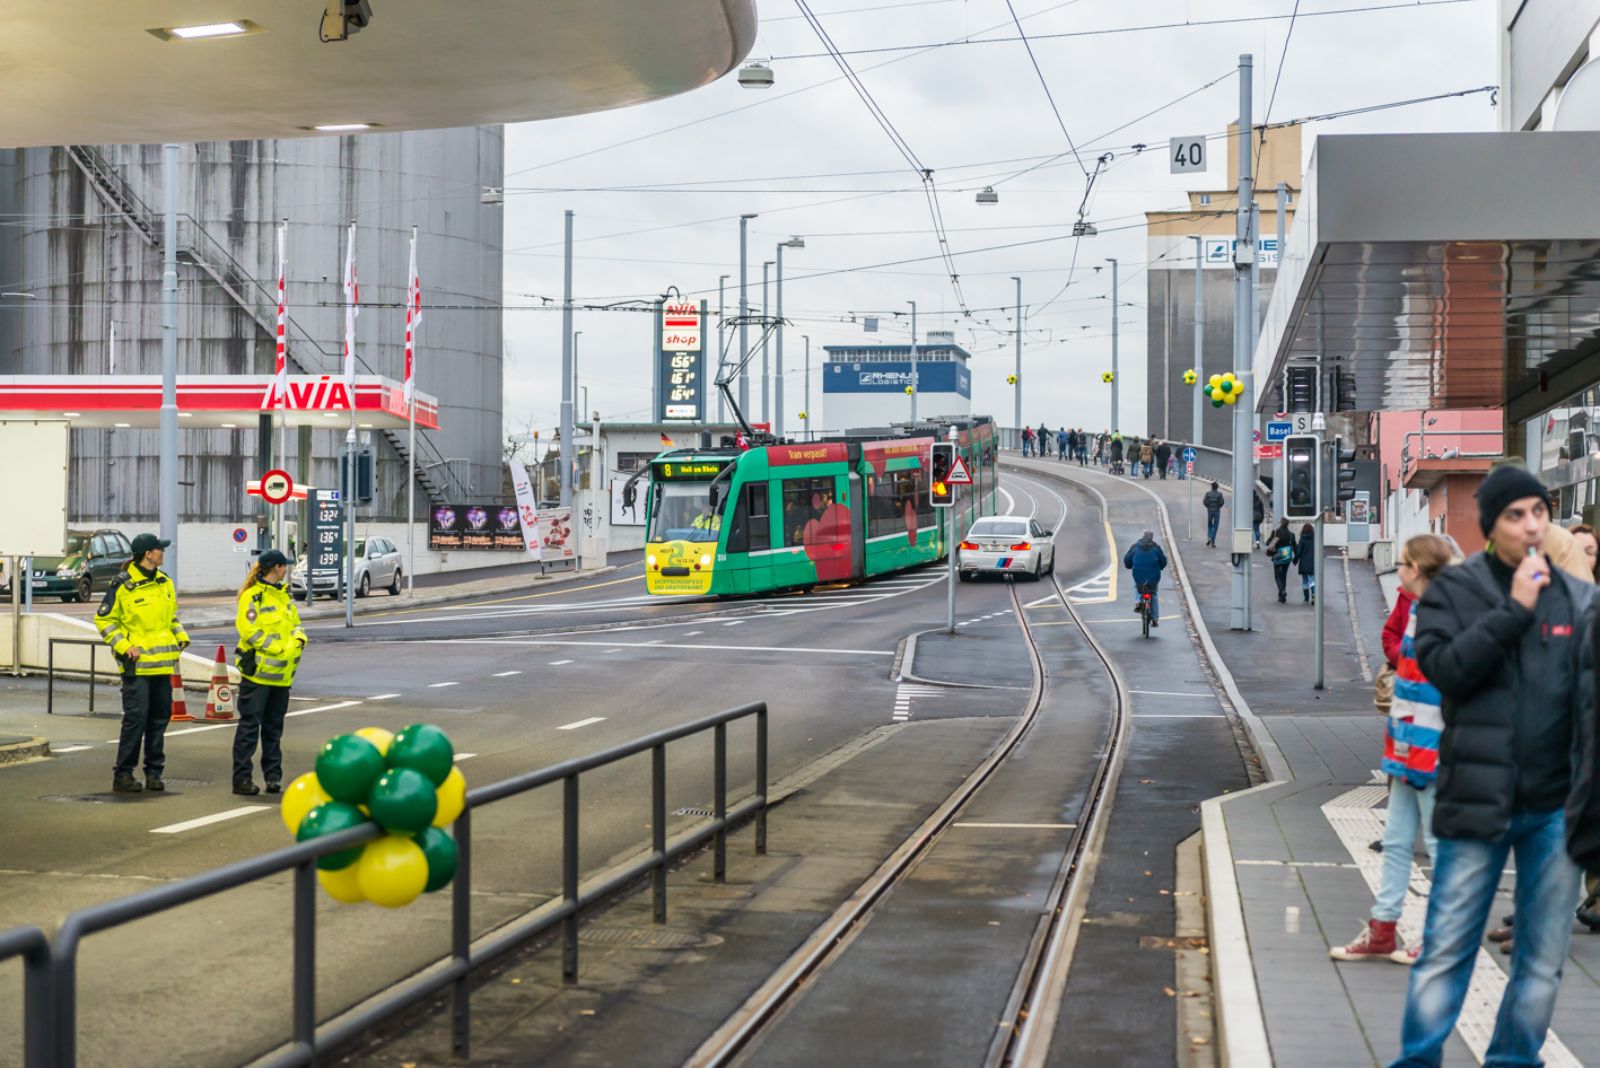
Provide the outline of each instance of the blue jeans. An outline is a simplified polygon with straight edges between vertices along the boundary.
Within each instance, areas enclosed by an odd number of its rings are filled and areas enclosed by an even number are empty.
[[[1207,542],[1214,542],[1218,531],[1220,520],[1220,511],[1207,511]]]
[[[1371,914],[1372,920],[1392,923],[1400,918],[1409,884],[1414,846],[1419,826],[1423,832],[1425,848],[1430,858],[1437,857],[1437,842],[1431,829],[1436,789],[1431,782],[1425,790],[1419,790],[1400,779],[1390,777],[1388,803],[1383,846],[1383,864],[1382,879]]]
[[[1484,1061],[1485,1066],[1542,1065],[1539,1053],[1546,1037],[1568,948],[1578,890],[1577,872],[1564,849],[1564,815],[1560,809],[1545,813],[1513,812],[1509,831],[1496,842],[1439,838],[1422,955],[1411,971],[1402,1030],[1402,1053],[1392,1068],[1440,1065],[1443,1045],[1454,1026],[1466,994],[1496,888],[1509,854],[1515,854],[1515,944],[1510,977]]]

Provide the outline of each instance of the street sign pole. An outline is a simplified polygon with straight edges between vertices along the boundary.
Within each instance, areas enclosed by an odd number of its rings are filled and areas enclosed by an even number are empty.
[[[948,561],[947,584],[947,622],[946,633],[954,635],[956,630],[955,622],[956,588],[958,579],[956,558],[958,543],[955,537],[955,512],[954,501],[959,500],[960,494],[959,484],[952,485],[952,507],[946,509],[948,516],[947,553]],[[948,432],[950,440],[954,442],[957,436],[956,429],[952,427]],[[956,455],[956,465],[961,465],[959,451]],[[964,469],[961,473],[965,476]]]

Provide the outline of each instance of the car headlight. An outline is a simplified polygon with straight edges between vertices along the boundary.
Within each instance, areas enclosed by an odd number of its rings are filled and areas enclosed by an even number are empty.
[[[57,573],[58,577],[72,577],[75,573],[73,569],[65,567],[61,567]]]

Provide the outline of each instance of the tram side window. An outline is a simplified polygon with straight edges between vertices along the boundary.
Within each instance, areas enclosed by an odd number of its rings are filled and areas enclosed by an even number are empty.
[[[769,494],[766,482],[756,482],[743,487],[734,514],[728,542],[728,551],[733,552],[751,552],[767,550],[771,547]]]
[[[912,474],[913,493],[919,529],[934,525],[936,512],[930,497],[927,471],[919,466]]]
[[[869,538],[905,532],[904,513],[897,499],[897,473],[887,471],[883,476],[869,479],[868,505],[869,513]]]
[[[804,545],[804,535],[807,524],[822,517],[827,508],[834,502],[835,490],[833,477],[786,479],[782,482],[782,496],[784,544],[787,548]]]

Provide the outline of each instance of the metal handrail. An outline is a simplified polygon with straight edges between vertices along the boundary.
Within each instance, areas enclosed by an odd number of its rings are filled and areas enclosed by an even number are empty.
[[[710,840],[715,880],[726,879],[726,838],[730,828],[754,818],[756,853],[766,853],[768,770],[768,711],[765,703],[754,703],[707,716],[609,749],[470,790],[454,828],[459,861],[452,887],[451,954],[442,965],[390,990],[318,1032],[315,1007],[316,859],[376,839],[384,832],[372,823],[301,843],[69,914],[50,943],[33,926],[0,932],[0,958],[28,954],[25,1022],[26,1068],[76,1064],[77,954],[84,937],[288,871],[293,871],[293,990],[292,1039],[265,1063],[286,1066],[310,1065],[322,1053],[341,1045],[446,987],[453,987],[452,1042],[456,1057],[466,1058],[470,1044],[470,973],[560,924],[562,931],[564,979],[575,982],[578,971],[578,923],[583,914],[647,875],[651,876],[654,921],[666,923],[668,865]],[[472,818],[476,808],[560,781],[563,787],[562,894],[521,921],[474,944],[471,936]],[[652,838],[649,853],[583,885],[579,865],[579,776],[646,751],[651,753]],[[666,744],[707,731],[713,731],[713,819],[667,839]],[[755,717],[755,793],[730,809],[727,803],[727,724]]]
[[[53,714],[53,696],[55,676],[54,657],[56,644],[87,646],[90,650],[89,657],[89,703],[88,714],[94,715],[96,674],[95,665],[97,651],[105,646],[104,639],[50,637],[47,643],[47,714]]]

